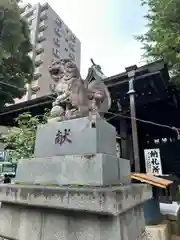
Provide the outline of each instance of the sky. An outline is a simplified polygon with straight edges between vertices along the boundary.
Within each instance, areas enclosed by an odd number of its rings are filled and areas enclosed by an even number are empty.
[[[84,78],[87,74],[87,71],[91,64],[90,59],[91,57],[98,64],[101,66],[103,71],[106,76],[111,76],[124,71],[125,67],[136,64],[138,66],[144,64],[141,57],[142,53],[141,46],[134,38],[134,35],[142,34],[145,30],[145,22],[142,16],[146,13],[144,8],[140,4],[140,0],[47,0],[47,1],[60,17],[81,41],[81,73]],[[32,4],[39,2],[36,0],[24,0],[23,2],[29,2]],[[44,3],[44,0],[38,1]]]

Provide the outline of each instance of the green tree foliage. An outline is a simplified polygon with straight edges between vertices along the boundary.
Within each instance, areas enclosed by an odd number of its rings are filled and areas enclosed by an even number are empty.
[[[28,53],[32,48],[30,41],[28,25],[26,21],[21,18],[20,13],[20,8],[19,8],[16,0],[0,0],[0,109],[2,109],[6,103],[14,103],[14,98],[19,98],[23,96],[25,92],[25,84],[31,81],[32,79],[34,69],[33,68],[33,64],[28,54]],[[16,86],[12,88],[10,85]]]
[[[152,61],[160,59],[164,59],[168,63],[171,70],[173,76],[174,76],[173,80],[180,82],[180,77],[179,79],[180,71],[180,0],[142,0],[142,5],[146,5],[148,8],[148,12],[145,17],[148,23],[147,26],[147,32],[142,35],[137,37],[138,40],[142,42],[144,51],[144,56],[148,61]]]
[[[10,152],[10,156],[14,162],[22,158],[28,158],[33,157],[35,141],[37,126],[41,124],[45,124],[47,121],[49,115],[49,111],[46,111],[44,115],[41,117],[36,117],[38,116],[33,117],[30,113],[24,113],[20,115],[19,116],[15,121],[16,121],[17,126],[15,127],[10,128],[7,134],[5,135],[1,135],[0,139],[2,140],[0,141],[5,143],[5,148],[9,150],[13,150]]]

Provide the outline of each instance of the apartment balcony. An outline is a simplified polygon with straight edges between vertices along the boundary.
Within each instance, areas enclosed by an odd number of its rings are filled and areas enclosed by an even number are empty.
[[[59,28],[61,28],[63,23],[62,20],[61,20],[57,17],[55,21],[55,22]]]
[[[71,61],[75,61],[75,56],[74,55],[70,53],[69,56],[69,57]]]
[[[39,33],[37,38],[38,42],[41,42],[45,40],[46,38],[44,34],[44,32],[41,32]]]
[[[35,65],[38,66],[42,64],[43,62],[43,54],[40,54],[36,55],[35,61]]]
[[[72,33],[70,39],[75,45],[76,41],[76,38]]]
[[[59,38],[53,38],[53,40],[57,47],[60,47],[60,42],[61,42]]]
[[[33,15],[34,9],[32,8],[30,8],[28,9],[22,13],[21,14],[22,19],[23,18],[27,18]]]
[[[39,27],[39,31],[42,31],[46,29],[47,28],[47,24],[46,24],[45,20],[44,20],[40,22]]]
[[[47,10],[49,6],[48,3],[45,3],[41,5],[41,11]]]
[[[36,80],[41,77],[40,67],[36,67],[35,69],[34,76],[34,80]]]
[[[43,52],[44,50],[44,48],[42,44],[40,42],[38,45],[37,43],[36,49],[36,53],[39,54]]]
[[[75,51],[75,45],[71,43],[69,43],[69,47],[74,53]]]
[[[40,88],[39,85],[39,81],[38,80],[34,80],[33,82],[32,80],[31,87],[31,88],[33,92],[37,92]]]
[[[40,21],[42,21],[48,18],[48,10],[45,10],[41,12],[40,15]]]
[[[20,13],[22,13],[26,11],[28,10],[26,9],[31,9],[32,8],[32,4],[28,3],[23,3],[21,1],[19,5],[20,9]]]

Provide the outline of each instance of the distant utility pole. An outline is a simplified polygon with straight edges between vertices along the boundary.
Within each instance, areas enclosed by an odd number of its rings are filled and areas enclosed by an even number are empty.
[[[135,168],[135,172],[140,172],[140,162],[139,151],[138,136],[137,129],[136,114],[135,97],[135,91],[134,86],[135,74],[137,67],[138,66],[134,65],[125,69],[128,75],[129,85],[129,89],[128,93],[130,101],[130,105],[131,119],[132,132],[133,144],[134,162]]]

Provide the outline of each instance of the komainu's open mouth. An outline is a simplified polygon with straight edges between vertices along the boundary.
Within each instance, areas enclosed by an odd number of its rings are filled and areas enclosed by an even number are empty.
[[[59,74],[60,70],[58,66],[53,66],[49,67],[49,72],[50,74],[55,76]]]
[[[59,73],[59,69],[57,68],[52,69],[50,72],[52,75],[58,75]]]

